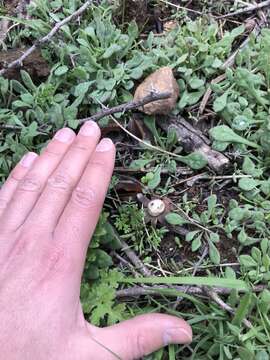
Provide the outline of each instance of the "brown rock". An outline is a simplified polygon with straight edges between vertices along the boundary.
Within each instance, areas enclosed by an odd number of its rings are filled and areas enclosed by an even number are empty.
[[[177,100],[179,96],[179,88],[177,83],[174,77],[172,69],[169,67],[162,67],[153,73],[144,80],[142,84],[140,84],[136,90],[134,97],[134,101],[138,101],[144,98],[152,92],[162,93],[166,92],[170,92],[173,94],[170,98],[153,102],[146,105],[142,108],[140,110],[149,115],[156,114],[167,115],[175,108]]]

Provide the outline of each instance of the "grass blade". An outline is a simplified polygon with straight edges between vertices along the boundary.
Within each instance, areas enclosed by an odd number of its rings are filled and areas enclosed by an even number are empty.
[[[194,285],[201,286],[218,287],[234,289],[241,290],[249,290],[248,286],[245,282],[241,280],[212,277],[150,277],[146,278],[142,277],[140,278],[130,278],[122,279],[121,282],[126,283],[154,284],[178,285]]]

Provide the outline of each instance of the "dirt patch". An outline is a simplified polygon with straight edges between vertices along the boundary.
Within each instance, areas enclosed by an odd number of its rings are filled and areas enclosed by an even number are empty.
[[[47,63],[42,56],[40,50],[36,50],[29,56],[25,59],[23,65],[20,67],[12,68],[6,72],[5,77],[12,79],[20,79],[20,70],[23,69],[29,73],[31,77],[36,79],[43,78],[49,76],[50,70]],[[10,49],[7,51],[2,51],[0,54],[0,68],[5,67],[13,61],[18,59],[27,49],[25,47],[20,49]]]

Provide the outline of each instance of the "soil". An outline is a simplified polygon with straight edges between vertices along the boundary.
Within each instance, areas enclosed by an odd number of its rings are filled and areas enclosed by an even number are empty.
[[[49,76],[50,70],[47,63],[42,56],[40,50],[36,50],[28,57],[24,61],[22,67],[13,68],[7,71],[5,75],[7,78],[19,80],[20,76],[20,70],[23,69],[29,73],[32,78],[43,78]],[[28,49],[24,48],[21,48],[19,49],[10,49],[6,51],[1,51],[0,56],[0,68],[4,67],[8,64],[17,59]]]

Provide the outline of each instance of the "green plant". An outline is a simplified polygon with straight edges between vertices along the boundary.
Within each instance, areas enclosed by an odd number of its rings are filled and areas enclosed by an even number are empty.
[[[103,270],[100,274],[100,281],[92,284],[86,283],[88,282],[83,282],[81,286],[81,299],[84,313],[88,316],[89,320],[93,324],[98,326],[107,324],[111,325],[122,320],[124,320],[127,315],[125,315],[126,308],[125,304],[116,304],[115,299],[115,294],[118,287],[119,282],[122,276],[118,271],[114,270],[108,270],[110,271]]]
[[[145,116],[144,125],[153,137],[153,144],[168,153],[159,152],[141,143],[137,147],[124,133],[122,145],[117,156],[117,166],[129,170],[128,176],[141,181],[143,195],[148,198],[159,197],[165,201],[169,211],[155,226],[147,221],[147,210],[136,202],[124,201],[116,186],[121,183],[121,174],[116,173],[110,186],[108,199],[87,254],[81,293],[81,298],[86,317],[97,325],[105,326],[137,314],[156,311],[162,311],[186,318],[193,327],[195,341],[188,347],[170,347],[148,356],[148,360],[174,359],[245,360],[269,360],[270,347],[269,293],[268,289],[252,291],[256,285],[269,287],[270,187],[269,175],[270,155],[269,91],[270,77],[270,30],[264,28],[260,36],[250,38],[249,44],[237,54],[234,67],[226,70],[224,80],[217,84],[211,84],[211,80],[224,73],[221,66],[245,37],[248,30],[243,25],[235,27],[234,22],[218,23],[205,17],[190,21],[188,11],[178,11],[174,17],[179,23],[173,30],[158,36],[152,32],[141,35],[135,22],[117,25],[113,21],[115,7],[106,0],[88,10],[78,21],[69,22],[41,51],[51,71],[47,78],[32,78],[22,69],[19,80],[0,78],[0,183],[4,181],[19,158],[27,151],[41,151],[58,128],[68,126],[76,130],[79,118],[90,116],[105,106],[113,106],[132,99],[135,87],[149,74],[162,66],[172,67],[180,89],[180,97],[174,113],[193,120],[198,118],[197,109],[206,90],[211,87],[214,96],[208,100],[206,116],[213,115],[214,126],[209,129],[213,148],[224,153],[231,160],[227,173],[217,176],[208,170],[205,158],[195,153],[186,153],[177,143],[175,131],[163,132],[153,117]],[[69,15],[83,3],[79,0],[36,1],[27,6],[30,20],[8,17],[19,25],[10,27],[3,49],[23,48],[48,33],[55,23]],[[156,276],[155,282],[145,279],[149,286],[168,284],[169,288],[159,288],[153,293],[123,301],[117,298],[118,286],[132,287],[129,265],[124,271],[129,277],[124,280],[121,268],[112,270],[116,265],[113,251],[120,251],[119,238],[125,239],[129,245]],[[233,310],[233,315],[201,294],[189,294],[189,286],[225,286],[231,283],[241,285],[247,290],[243,294],[238,286],[219,295]],[[191,2],[195,10],[226,13],[246,4],[200,0]],[[173,248],[176,235],[178,245],[169,265],[164,261],[163,244]],[[163,18],[167,18],[169,13],[166,4],[153,0],[150,5],[165,10]],[[115,115],[124,127],[131,118],[128,113]],[[175,289],[173,282],[185,286],[183,293]],[[7,10],[2,5],[0,10],[2,18],[7,18]],[[203,118],[197,119],[207,128],[212,124]],[[206,246],[210,252],[201,260],[201,252]],[[252,328],[246,328],[243,322],[246,318],[252,324]],[[99,124],[106,128],[109,118],[105,118]]]
[[[118,238],[111,224],[107,221],[109,214],[104,212],[103,212],[100,218],[94,234],[91,240],[86,259],[83,277],[87,280],[94,279],[98,279],[100,275],[100,271],[108,268],[112,266],[113,262],[111,257],[108,253],[108,250],[113,250],[121,248]]]

